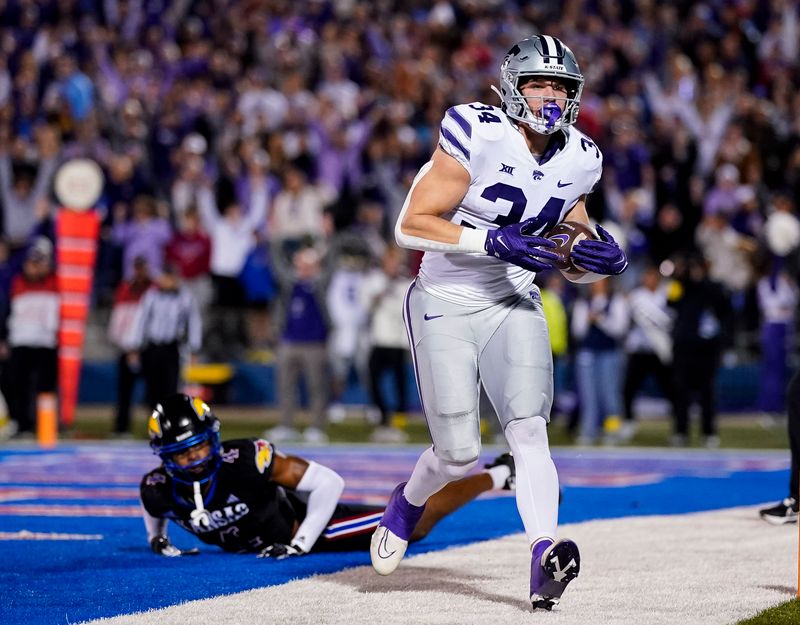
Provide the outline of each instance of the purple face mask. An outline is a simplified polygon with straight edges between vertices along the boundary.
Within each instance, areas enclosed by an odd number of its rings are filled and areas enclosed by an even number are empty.
[[[546,128],[551,129],[555,124],[555,123],[560,117],[562,113],[558,105],[554,102],[548,102],[541,108],[541,115],[546,121]]]

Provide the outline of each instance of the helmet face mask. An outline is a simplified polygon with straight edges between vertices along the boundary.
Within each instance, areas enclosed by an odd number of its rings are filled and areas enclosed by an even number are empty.
[[[538,134],[548,135],[575,123],[577,119],[584,80],[573,53],[556,38],[544,35],[526,38],[511,48],[501,66],[500,90],[495,89],[501,97],[503,109],[510,118],[527,125]],[[566,89],[566,96],[525,96],[521,90],[527,82],[537,78],[562,84]]]
[[[188,484],[195,482],[204,483],[213,478],[219,468],[221,461],[221,445],[219,432],[220,426],[219,421],[208,406],[201,400],[177,393],[157,405],[150,418],[148,426],[151,447],[161,459],[168,474],[176,481]],[[176,461],[175,456],[183,453],[208,441],[209,450],[207,455],[186,463]]]

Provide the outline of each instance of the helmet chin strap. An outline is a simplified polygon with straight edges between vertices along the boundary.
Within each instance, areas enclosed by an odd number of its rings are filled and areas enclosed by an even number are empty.
[[[204,507],[204,503],[202,495],[200,482],[194,480],[193,485],[193,496],[196,509],[191,512],[191,524],[200,529],[202,527],[207,528],[210,524],[210,517],[208,512]]]

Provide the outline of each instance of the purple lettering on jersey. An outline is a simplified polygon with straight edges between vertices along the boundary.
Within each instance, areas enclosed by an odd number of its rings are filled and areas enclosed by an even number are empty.
[[[146,485],[151,486],[161,483],[165,483],[166,481],[165,476],[159,473],[155,473],[147,476]]]
[[[237,538],[239,534],[239,527],[233,526],[220,531],[219,534],[220,542],[225,543],[227,537],[231,536]]]
[[[222,461],[228,463],[233,463],[239,456],[239,448],[234,448],[222,453],[221,456]]]

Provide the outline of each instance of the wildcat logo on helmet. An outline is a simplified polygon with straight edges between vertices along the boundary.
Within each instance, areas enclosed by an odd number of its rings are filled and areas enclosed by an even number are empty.
[[[270,466],[272,458],[272,447],[269,442],[262,439],[260,439],[254,442],[256,451],[256,466],[259,472],[262,473]]]

